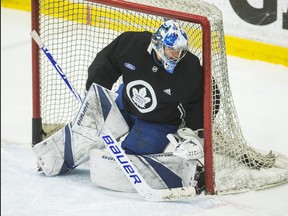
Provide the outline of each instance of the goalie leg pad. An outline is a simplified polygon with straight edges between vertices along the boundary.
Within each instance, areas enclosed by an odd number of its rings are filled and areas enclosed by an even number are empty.
[[[45,140],[33,146],[33,150],[37,158],[39,165],[47,177],[65,173],[70,170],[73,169],[85,161],[89,160],[89,153],[91,149],[96,148],[100,148],[104,145],[100,142],[95,142],[95,141],[74,133],[71,129],[70,124],[69,124]]]
[[[58,174],[59,173],[64,162],[64,151],[60,151],[65,149],[60,146],[60,148],[58,147],[58,143],[64,143],[65,141],[65,137],[63,134],[64,130],[62,129],[61,129],[52,136],[45,140],[33,146],[33,151],[35,154],[39,165],[45,174],[45,175],[49,176],[53,176]]]
[[[155,189],[163,189],[180,187],[195,186],[197,182],[194,177],[195,177],[197,164],[197,160],[186,160],[175,156],[170,153],[160,153],[162,154],[147,155],[143,156],[137,155],[127,155],[131,161],[139,171],[149,186]],[[93,149],[90,153],[90,176],[93,183],[101,187],[116,191],[127,192],[136,192],[135,188],[131,184],[126,176],[110,154],[110,152],[105,149]]]
[[[64,173],[76,167],[89,159],[90,150],[94,148],[103,148],[104,146],[103,141],[98,137],[104,125],[110,129],[114,136],[118,138],[128,132],[128,127],[121,114],[109,91],[94,83],[90,88],[83,103],[82,104],[76,117],[73,122],[72,122],[45,140],[33,146],[33,150],[37,158],[39,165],[47,176],[53,176]]]
[[[72,128],[73,132],[77,133],[94,140],[98,139],[98,136],[104,125],[111,132],[116,139],[120,138],[128,132],[129,128],[120,111],[119,110],[117,105],[114,100],[116,96],[113,92],[97,84],[93,83],[90,88],[80,109],[75,119],[72,124]]]

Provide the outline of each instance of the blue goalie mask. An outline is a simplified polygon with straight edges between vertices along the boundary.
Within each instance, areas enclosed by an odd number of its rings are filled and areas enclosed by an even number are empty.
[[[188,44],[187,36],[184,30],[180,26],[178,22],[174,20],[168,20],[162,24],[158,30],[152,35],[151,42],[148,48],[148,51],[151,52],[151,49],[154,49],[156,53],[160,58],[161,62],[162,62],[165,69],[168,73],[172,74],[178,62],[185,56],[187,52]]]

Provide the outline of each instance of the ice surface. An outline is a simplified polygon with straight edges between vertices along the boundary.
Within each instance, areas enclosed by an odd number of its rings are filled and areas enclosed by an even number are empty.
[[[29,34],[31,30],[30,19],[30,13],[21,11],[1,8],[1,124],[1,212],[2,216],[100,216],[135,216],[212,216],[283,216],[288,215],[288,184],[260,191],[253,191],[241,194],[220,196],[209,196],[201,195],[192,200],[179,202],[146,202],[136,193],[121,193],[99,188],[91,182],[89,174],[89,162],[72,171],[69,175],[54,177],[47,177],[36,172],[36,161],[31,150],[32,95],[31,78],[31,39]],[[280,65],[276,65],[255,61],[250,61],[234,57],[228,56],[228,68],[233,97],[240,122],[245,137],[251,145],[259,149],[268,150],[272,149],[288,155],[288,68]]]

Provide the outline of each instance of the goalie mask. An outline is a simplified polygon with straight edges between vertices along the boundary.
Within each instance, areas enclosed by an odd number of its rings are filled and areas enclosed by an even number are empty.
[[[161,62],[162,62],[165,69],[168,73],[172,74],[178,62],[185,56],[187,52],[188,44],[187,36],[184,30],[180,27],[179,23],[174,20],[168,20],[162,24],[156,32],[152,35],[151,42],[148,48],[148,52],[151,53],[152,48],[160,58]]]

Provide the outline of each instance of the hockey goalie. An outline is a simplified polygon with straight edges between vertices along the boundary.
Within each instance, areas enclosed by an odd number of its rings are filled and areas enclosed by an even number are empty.
[[[91,180],[98,185],[105,188],[118,191],[129,192],[135,192],[135,188],[130,183],[109,152],[100,137],[104,129],[111,131],[113,137],[121,142],[127,135],[129,128],[114,100],[116,94],[96,84],[92,84],[87,94],[75,119],[49,138],[35,145],[33,150],[38,159],[38,163],[46,176],[54,176],[64,174],[90,159],[90,166]],[[167,138],[172,146],[173,152],[165,152],[157,154],[141,155],[129,154],[128,157],[138,170],[148,184],[155,189],[190,187],[195,187],[197,193],[200,193],[204,188],[204,171],[200,161],[203,156],[203,148],[200,139],[195,132],[188,128],[181,128],[174,134],[168,134]]]
[[[204,188],[204,171],[200,161],[203,156],[203,148],[201,139],[195,131],[201,131],[203,127],[203,80],[202,67],[198,58],[187,50],[188,44],[187,34],[176,20],[166,20],[155,33],[147,32],[124,32],[98,53],[88,70],[88,78],[86,84],[87,94],[75,119],[49,138],[35,145],[33,149],[38,159],[39,164],[46,176],[53,176],[66,173],[90,158],[91,170],[91,178],[93,182],[103,187],[120,191],[134,191],[132,184],[127,184],[128,179],[115,161],[115,157],[110,156],[116,151],[124,152],[123,157],[127,154],[129,161],[120,161],[119,156],[116,161],[122,163],[132,163],[151,188],[158,189],[165,189],[187,187],[193,187],[199,194]],[[102,135],[109,131],[109,137],[118,143],[112,150],[108,148]],[[109,90],[121,75],[124,81],[119,87],[116,94]],[[170,152],[166,151],[170,143],[174,147]]]

